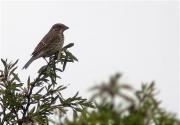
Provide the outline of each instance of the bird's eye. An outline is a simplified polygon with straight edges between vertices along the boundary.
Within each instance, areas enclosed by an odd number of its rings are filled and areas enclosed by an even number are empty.
[[[55,31],[59,31],[59,28],[54,28]]]

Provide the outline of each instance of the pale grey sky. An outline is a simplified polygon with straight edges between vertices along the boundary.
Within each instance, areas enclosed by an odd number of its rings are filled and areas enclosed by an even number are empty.
[[[79,62],[67,65],[67,69],[62,75],[62,82],[61,83],[66,85],[70,84],[68,88],[65,92],[66,95],[74,95],[78,90],[83,97],[88,97],[87,89],[93,85],[109,78],[109,76],[117,72],[121,72],[124,74],[123,81],[129,83],[136,88],[139,88],[142,82],[150,82],[155,79],[160,94],[158,97],[163,101],[162,106],[173,112],[178,112],[178,93],[179,89],[178,80],[178,25],[178,2],[120,2],[116,1],[82,2],[83,1],[76,2],[70,1],[66,2],[50,1],[43,2],[39,1],[25,2],[7,2],[3,1],[1,5],[1,27],[0,56],[4,58],[13,59],[20,59],[19,65],[20,67],[19,71],[24,80],[25,80],[30,73],[35,77],[37,67],[38,69],[44,62],[43,58],[32,63],[28,69],[21,71],[21,69],[26,62],[30,58],[30,54],[41,39],[48,31],[53,24],[58,22],[63,23],[71,28],[65,32],[65,45],[73,41],[76,45],[72,48],[72,52],[78,57]]]

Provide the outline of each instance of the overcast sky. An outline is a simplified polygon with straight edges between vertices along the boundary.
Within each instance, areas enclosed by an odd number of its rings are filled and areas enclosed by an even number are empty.
[[[88,97],[87,89],[96,83],[106,80],[112,75],[117,72],[121,72],[124,74],[122,81],[129,83],[136,88],[139,88],[142,82],[150,82],[154,79],[160,93],[159,97],[163,102],[162,106],[173,112],[178,112],[178,93],[179,89],[178,80],[178,15],[178,2],[117,2],[119,1],[109,2],[102,1],[96,2],[74,2],[70,1],[66,2],[49,1],[45,2],[7,2],[3,1],[1,5],[1,26],[0,57],[11,59],[13,60],[20,59],[19,65],[20,76],[25,80],[29,74],[35,77],[36,73],[36,69],[46,62],[42,59],[40,59],[32,63],[28,69],[21,71],[21,69],[30,57],[30,55],[38,43],[54,23],[64,23],[71,28],[65,32],[65,45],[73,41],[76,45],[70,50],[76,55],[79,60],[77,63],[67,65],[66,71],[61,75],[63,79],[59,82],[66,85],[70,84],[68,88],[65,92],[67,96],[72,95],[79,91],[83,97]]]

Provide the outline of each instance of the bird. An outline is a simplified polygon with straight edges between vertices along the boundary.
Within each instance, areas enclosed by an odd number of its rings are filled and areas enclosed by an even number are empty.
[[[48,57],[52,56],[53,55],[59,51],[63,49],[62,48],[64,43],[64,34],[63,34],[65,30],[69,29],[69,27],[61,23],[57,23],[53,25],[50,29],[48,33],[46,34],[35,48],[32,54],[30,55],[32,56],[29,60],[24,66],[23,69],[27,69],[32,62],[37,59],[41,57],[45,58]]]

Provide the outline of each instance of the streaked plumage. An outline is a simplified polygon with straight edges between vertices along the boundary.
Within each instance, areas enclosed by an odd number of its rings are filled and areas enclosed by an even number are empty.
[[[25,68],[25,69],[35,60],[41,57],[49,57],[51,56],[61,49],[62,49],[64,42],[64,36],[63,32],[69,28],[63,24],[57,23],[58,24],[54,24],[51,28],[49,32],[47,33],[36,47],[33,52],[32,55],[31,59],[27,62],[23,68]]]

